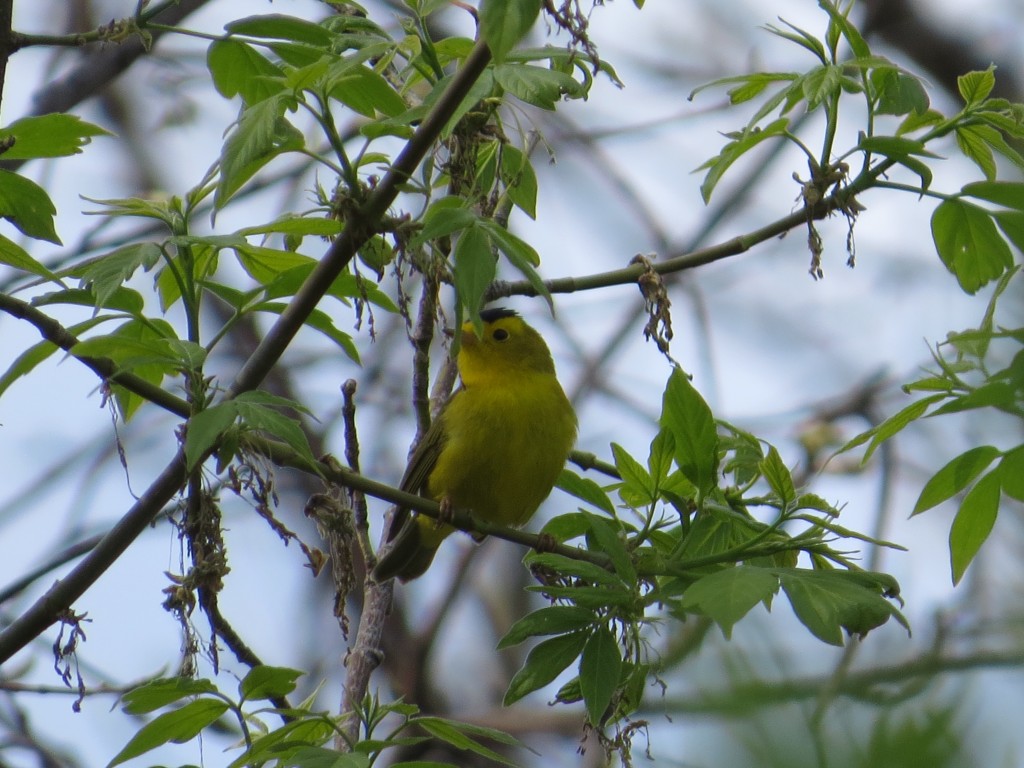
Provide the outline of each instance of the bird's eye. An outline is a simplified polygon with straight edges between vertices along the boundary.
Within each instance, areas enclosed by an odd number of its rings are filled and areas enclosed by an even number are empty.
[[[509,333],[506,329],[498,328],[493,332],[492,337],[495,341],[502,342],[509,338]]]

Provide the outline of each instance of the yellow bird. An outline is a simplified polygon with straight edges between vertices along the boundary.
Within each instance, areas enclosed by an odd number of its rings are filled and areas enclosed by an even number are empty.
[[[577,421],[572,407],[559,384],[551,354],[542,337],[512,310],[493,308],[482,311],[483,333],[478,338],[471,323],[463,324],[461,348],[457,360],[461,383],[415,449],[400,486],[405,491],[423,494],[453,509],[465,510],[484,521],[510,526],[523,526],[549,494],[576,439]],[[400,508],[394,515],[388,537],[390,546],[372,572],[378,583],[396,576],[405,582],[426,572],[442,540],[456,530],[451,526]]]

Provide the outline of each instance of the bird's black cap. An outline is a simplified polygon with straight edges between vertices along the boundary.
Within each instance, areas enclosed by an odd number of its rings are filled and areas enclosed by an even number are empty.
[[[502,307],[495,307],[482,310],[479,314],[484,323],[491,323],[500,319],[519,316],[516,311]]]

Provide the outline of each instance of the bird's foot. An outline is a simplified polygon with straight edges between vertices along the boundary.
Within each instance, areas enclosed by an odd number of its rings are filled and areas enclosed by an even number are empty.
[[[454,522],[455,514],[454,506],[449,498],[446,496],[439,499],[439,512],[438,516],[435,520],[434,527],[439,528],[445,525],[450,525]]]

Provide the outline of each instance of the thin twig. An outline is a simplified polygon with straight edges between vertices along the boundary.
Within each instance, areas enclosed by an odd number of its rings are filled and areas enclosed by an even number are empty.
[[[383,658],[382,644],[383,628],[390,609],[393,592],[393,582],[384,585],[378,584],[371,579],[363,579],[363,607],[355,640],[345,661],[347,671],[341,705],[342,721],[341,732],[335,740],[335,749],[348,752],[359,739],[360,720],[357,713],[366,695],[372,673],[380,665]],[[346,459],[352,467],[359,471],[359,446],[355,420],[355,381],[349,379],[343,387]],[[365,496],[357,489],[349,489],[350,504],[356,511],[356,534],[367,566],[364,573],[368,573],[372,562],[372,548],[370,543]]]

